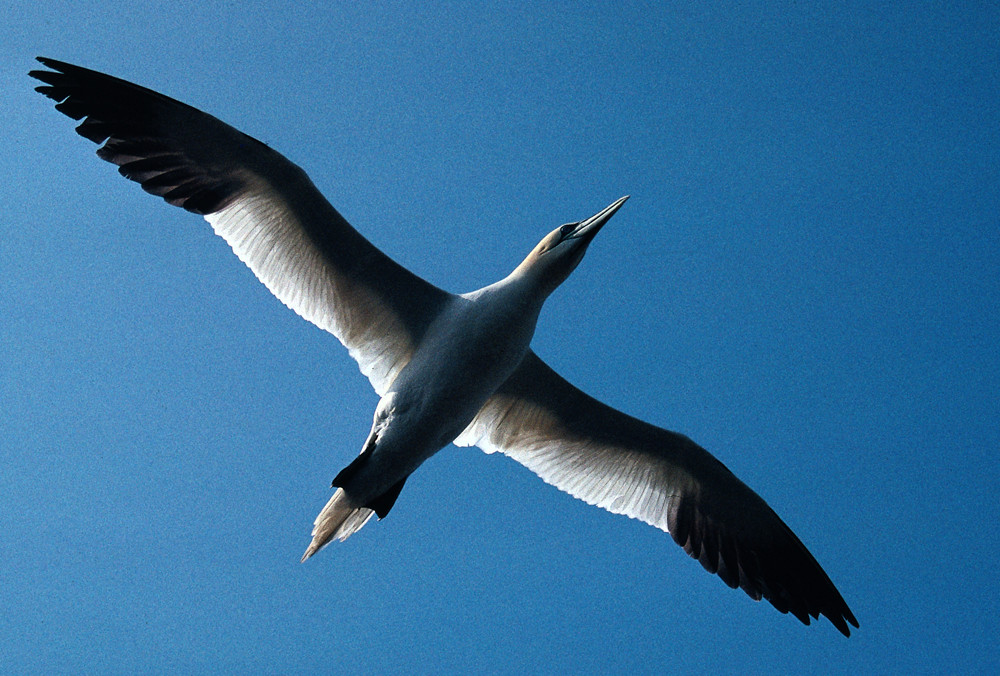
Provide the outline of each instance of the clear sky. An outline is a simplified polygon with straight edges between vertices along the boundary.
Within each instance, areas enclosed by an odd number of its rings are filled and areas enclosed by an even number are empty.
[[[0,670],[7,672],[185,672],[884,673],[997,671],[1000,600],[996,582],[1000,417],[1000,13],[995,3],[697,3],[452,3],[24,2],[5,3],[0,85],[5,148],[0,161]],[[580,388],[629,413],[687,434],[719,457],[774,507],[824,565],[862,625],[846,640],[825,620],[809,628],[709,576],[662,532],[571,499],[507,458],[449,446],[412,476],[390,516],[300,565],[314,515],[329,497],[329,480],[360,450],[377,398],[338,342],[280,305],[201,220],[147,195],[101,160],[26,76],[40,54],[122,76],[202,108],[276,148],[307,170],[332,203],[369,239],[420,275],[452,291],[469,291],[504,276],[552,227],[590,215],[625,193],[633,197],[596,239],[583,263],[545,307],[533,345],[540,355]]]

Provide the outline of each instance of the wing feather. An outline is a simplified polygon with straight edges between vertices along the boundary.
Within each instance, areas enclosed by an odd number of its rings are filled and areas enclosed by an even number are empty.
[[[288,307],[341,340],[381,396],[408,360],[427,327],[451,296],[400,266],[362,237],[323,197],[301,169],[264,144],[205,113],[156,92],[104,74],[46,58],[38,58],[49,70],[31,71],[30,75],[45,83],[36,90],[57,102],[56,109],[81,122],[76,131],[100,146],[98,156],[119,166],[119,173],[169,203],[205,217],[261,281]]]
[[[590,504],[640,520],[670,533],[686,552],[731,587],[740,587],[755,600],[765,598],[781,612],[792,614],[805,623],[824,614],[844,635],[849,635],[848,623],[858,627],[857,621],[832,582],[806,548],[766,502],[730,472],[722,463],[688,438],[632,418],[592,398],[565,381],[531,351],[513,375],[487,403],[455,443],[462,446],[477,445],[487,452],[502,452],[535,472],[545,481]]]

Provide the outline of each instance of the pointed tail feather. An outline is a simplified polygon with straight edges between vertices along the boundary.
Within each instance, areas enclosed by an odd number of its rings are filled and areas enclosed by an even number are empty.
[[[335,538],[342,541],[361,528],[374,514],[373,510],[358,505],[347,495],[343,489],[339,488],[316,518],[312,533],[313,539],[301,560],[303,562]]]

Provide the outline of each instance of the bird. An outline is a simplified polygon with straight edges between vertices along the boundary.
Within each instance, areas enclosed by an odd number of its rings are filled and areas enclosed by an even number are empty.
[[[46,57],[36,57],[45,69],[28,72],[43,84],[34,89],[55,102],[58,111],[79,122],[76,132],[98,145],[97,156],[118,166],[120,174],[168,203],[204,217],[262,283],[286,306],[340,340],[380,397],[370,431],[357,456],[332,479],[333,495],[318,515],[302,562],[334,540],[345,540],[376,515],[380,519],[389,514],[408,478],[423,462],[450,443],[505,454],[557,488],[592,505],[645,522],[664,531],[709,572],[758,601],[763,599],[806,624],[823,615],[845,636],[860,625],[834,584],[807,548],[768,504],[710,453],[684,435],[644,422],[590,397],[555,372],[529,347],[543,303],[577,267],[595,237],[628,198],[624,196],[585,220],[564,224],[548,233],[507,277],[471,293],[448,293],[395,262],[352,227],[320,193],[303,170],[264,143],[191,106],[126,80]]]

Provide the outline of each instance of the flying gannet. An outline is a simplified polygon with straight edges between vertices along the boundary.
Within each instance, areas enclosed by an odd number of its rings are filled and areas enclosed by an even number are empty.
[[[264,144],[205,113],[156,92],[98,72],[40,56],[44,69],[29,74],[45,84],[35,89],[57,103],[56,109],[80,123],[77,132],[98,145],[97,156],[119,166],[119,172],[169,203],[203,216],[276,297],[304,318],[336,336],[345,345],[381,398],[360,454],[332,480],[337,490],[315,520],[312,540],[302,561],[334,539],[344,540],[376,514],[382,519],[394,504],[407,477],[432,455],[450,443],[506,454],[558,488],[593,505],[646,522],[665,531],[710,573],[808,624],[823,614],[846,636],[858,622],[823,569],[776,513],[717,459],[685,436],[642,422],[589,397],[555,373],[529,347],[543,302],[577,266],[596,234],[628,198],[624,196],[590,218],[561,226],[546,235],[509,276],[477,291],[457,295],[442,291],[393,261],[359,234],[324,198],[301,169]]]

